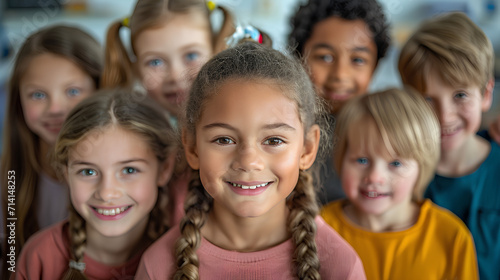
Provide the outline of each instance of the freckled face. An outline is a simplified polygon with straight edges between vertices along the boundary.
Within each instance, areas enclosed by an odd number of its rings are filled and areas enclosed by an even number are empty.
[[[329,102],[332,115],[337,113],[346,101],[355,96],[367,93],[368,88],[377,64],[377,49],[371,33],[363,20],[345,20],[338,17],[330,17],[320,22],[314,26],[311,36],[306,43],[303,52],[306,58],[307,65],[311,68],[311,78],[321,96]]]

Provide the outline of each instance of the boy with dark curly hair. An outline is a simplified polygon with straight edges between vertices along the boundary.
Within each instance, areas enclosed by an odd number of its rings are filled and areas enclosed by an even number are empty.
[[[291,19],[292,30],[289,36],[289,46],[294,49],[296,55],[304,60],[310,71],[310,75],[319,95],[327,101],[330,107],[330,113],[335,116],[339,110],[351,97],[367,93],[368,88],[380,59],[384,57],[390,44],[389,26],[381,6],[376,0],[310,0],[300,7]],[[330,156],[328,156],[326,167],[321,169],[321,182],[325,190],[318,196],[322,203],[345,197],[341,187],[339,177],[333,170]]]

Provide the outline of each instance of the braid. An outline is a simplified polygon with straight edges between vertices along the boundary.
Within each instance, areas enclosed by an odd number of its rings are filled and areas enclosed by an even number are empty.
[[[168,203],[169,205],[168,195],[164,187],[158,187],[158,196],[157,201],[149,216],[149,221],[147,227],[147,237],[152,241],[154,241],[160,237],[164,233],[169,229],[170,223],[170,219],[169,210]]]
[[[181,222],[180,226],[181,236],[176,244],[175,251],[178,268],[174,276],[174,279],[186,279],[195,280],[199,279],[198,269],[199,261],[196,252],[201,242],[201,234],[200,230],[206,221],[208,213],[212,207],[212,199],[202,186],[199,175],[199,171],[193,170],[192,179],[189,184],[189,192],[185,202],[185,215]]]
[[[294,254],[294,258],[297,265],[297,274],[300,279],[320,279],[319,269],[320,265],[315,241],[316,231],[316,224],[314,219],[318,213],[318,206],[316,201],[312,175],[305,171],[300,170],[297,186],[291,194],[288,203],[291,210],[289,221],[289,229],[292,234],[292,238],[296,246]]]
[[[70,239],[72,260],[83,263],[83,258],[85,249],[86,241],[86,236],[85,221],[76,211],[72,205],[70,206],[69,223],[69,235]],[[74,268],[69,268],[63,278],[63,280],[84,280],[88,279],[83,272]]]

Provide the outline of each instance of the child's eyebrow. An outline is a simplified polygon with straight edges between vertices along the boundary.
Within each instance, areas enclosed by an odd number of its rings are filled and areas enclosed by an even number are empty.
[[[351,51],[356,52],[363,52],[372,53],[372,51],[367,47],[355,47],[351,49]]]
[[[285,123],[274,123],[272,124],[268,124],[263,126],[262,128],[267,130],[278,129],[282,129],[295,131],[296,129],[293,127]],[[203,128],[203,129],[222,128],[229,129],[227,130],[237,131],[237,129],[230,125],[225,123],[212,123],[207,125],[206,124]]]
[[[317,43],[319,44],[315,44],[312,48],[313,50],[323,48],[325,48],[333,51],[334,49],[335,51],[335,48],[328,44],[324,43]]]
[[[134,159],[129,159],[122,161],[118,162],[118,164],[126,164],[134,162],[142,162],[149,165],[149,163],[147,160],[140,158],[132,158]],[[82,165],[88,165],[92,166],[96,165],[94,163],[77,160],[75,161],[71,162],[67,165],[69,166]]]

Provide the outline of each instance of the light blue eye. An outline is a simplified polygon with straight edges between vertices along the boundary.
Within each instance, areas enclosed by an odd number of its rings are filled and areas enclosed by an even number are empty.
[[[46,98],[46,94],[42,92],[38,91],[37,92],[33,92],[31,95],[32,99],[39,100],[44,99]]]
[[[321,58],[319,59],[327,63],[331,63],[335,60],[334,59],[332,55],[322,55],[318,57]]]
[[[396,167],[401,167],[402,165],[403,164],[399,161],[394,161],[390,163],[392,165]]]
[[[189,62],[195,61],[199,59],[200,55],[199,53],[195,52],[190,52],[185,55],[186,60]]]
[[[354,58],[353,61],[355,64],[364,64],[365,62],[365,60],[361,58]]]
[[[84,169],[79,172],[79,173],[84,176],[95,176],[97,172],[95,170],[91,169]]]
[[[358,158],[356,161],[359,163],[365,165],[363,164],[368,164],[368,159],[366,158]]]
[[[160,59],[153,59],[147,62],[148,66],[154,67],[158,67],[163,65],[163,61]]]
[[[459,92],[455,94],[455,97],[461,99],[465,98],[466,96],[467,98],[467,94],[463,92]]]
[[[70,96],[76,96],[80,95],[80,90],[76,88],[70,88],[67,90],[67,94]]]
[[[122,172],[124,174],[132,174],[137,172],[137,170],[135,168],[131,167],[127,167],[123,169]]]

